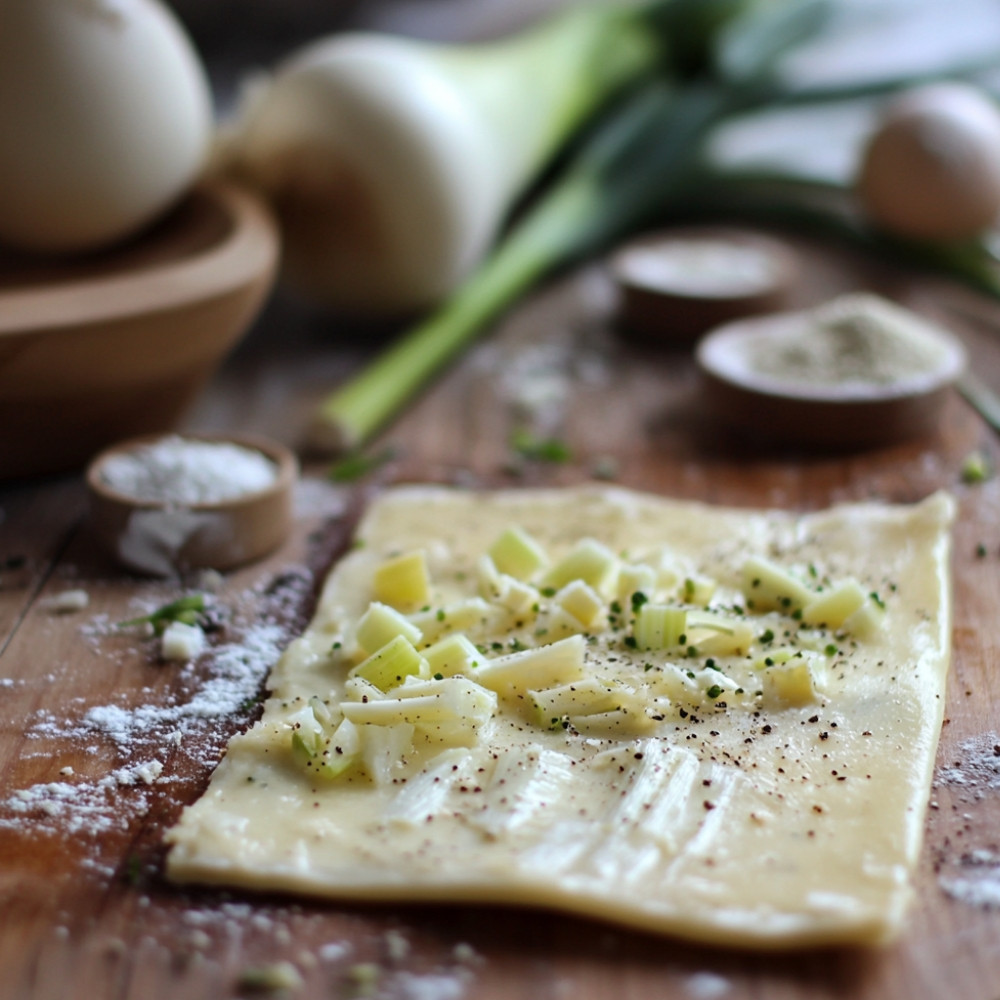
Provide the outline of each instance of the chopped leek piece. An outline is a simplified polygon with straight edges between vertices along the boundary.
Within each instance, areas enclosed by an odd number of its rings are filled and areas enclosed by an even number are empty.
[[[687,616],[686,609],[659,604],[645,603],[637,609],[633,631],[637,647],[642,650],[665,649],[679,645],[685,632]]]
[[[607,712],[568,716],[567,721],[568,725],[581,735],[610,738],[629,738],[645,734],[655,728],[656,722],[642,710],[636,710],[623,706]]]
[[[617,582],[617,596],[620,601],[631,602],[633,595],[637,593],[643,593],[647,598],[652,598],[657,588],[658,574],[652,566],[644,564],[625,564],[620,567]]]
[[[384,726],[411,725],[426,735],[448,742],[468,742],[474,738],[479,728],[491,719],[496,710],[497,698],[495,693],[463,677],[452,677],[439,680],[432,680],[403,685],[394,690],[393,697],[377,701],[341,703],[341,709],[346,719],[357,725]]]
[[[543,576],[541,583],[542,587],[558,589],[575,580],[580,580],[601,592],[611,584],[617,570],[618,560],[608,548],[594,539],[583,539],[562,559]]]
[[[704,611],[688,611],[685,628],[687,643],[697,649],[700,653],[710,655],[744,655],[749,652],[754,638],[753,629],[749,622],[719,613]]]
[[[863,606],[868,598],[866,591],[856,580],[847,579],[821,594],[805,606],[802,611],[802,620],[804,624],[835,629],[840,628],[844,623],[849,618]]]
[[[438,607],[420,611],[408,617],[420,629],[425,642],[433,642],[443,636],[458,632],[475,631],[484,632],[495,631],[504,615],[503,611],[488,603],[482,597],[470,597]]]
[[[320,725],[325,728],[331,728],[335,722],[334,717],[327,704],[315,695],[310,697],[308,704]]]
[[[361,752],[361,759],[369,776],[376,785],[383,786],[391,784],[394,778],[404,769],[408,754],[412,751],[415,727],[408,723],[400,723],[396,725],[378,725],[366,726],[363,732]]]
[[[563,716],[596,714],[600,712],[615,711],[621,708],[622,699],[618,695],[614,686],[595,677],[588,677],[581,680],[541,690],[529,690],[528,695],[535,707],[539,724],[549,728],[556,728]]]
[[[847,618],[843,624],[843,630],[860,638],[868,637],[881,628],[883,623],[885,612],[884,605],[869,595],[861,607]]]
[[[356,630],[356,639],[363,652],[368,655],[382,648],[397,636],[401,636],[415,646],[422,638],[422,631],[396,609],[377,601],[371,603],[359,621]]]
[[[780,703],[799,707],[814,703],[818,700],[819,679],[822,675],[823,657],[816,654],[800,652],[786,661],[769,666],[762,674],[766,695]]]
[[[424,550],[417,550],[388,560],[376,568],[374,575],[374,592],[377,600],[399,609],[412,609],[426,604],[429,599],[430,583]]]
[[[584,627],[589,627],[594,624],[604,607],[604,602],[592,587],[579,578],[569,583],[556,593],[553,602],[571,615]]]
[[[352,669],[349,676],[363,678],[383,692],[387,691],[402,683],[405,678],[413,675],[422,677],[429,676],[429,668],[426,660],[405,637],[399,635]]]
[[[681,586],[681,597],[684,602],[701,607],[705,607],[714,595],[717,588],[717,581],[706,577],[697,575],[690,575],[685,577]]]
[[[589,630],[578,618],[559,605],[553,604],[540,616],[538,621],[539,627],[536,634],[544,635],[549,643],[566,637],[585,633]]]
[[[779,647],[770,650],[754,659],[752,665],[756,670],[763,670],[778,665],[784,664],[800,653],[800,650],[788,647]]]
[[[584,676],[584,656],[585,644],[582,636],[574,635],[553,643],[495,658],[477,670],[476,678],[479,683],[503,696],[523,695],[530,689],[540,689],[574,681]]]
[[[458,633],[444,638],[421,652],[427,661],[431,676],[440,675],[444,677],[473,673],[486,659],[465,635]]]
[[[498,571],[522,581],[529,581],[543,568],[548,564],[548,557],[545,551],[529,534],[519,527],[511,526],[504,531],[489,549],[489,555]]]
[[[489,601],[499,605],[516,614],[520,614],[535,606],[539,602],[540,594],[534,587],[508,574],[500,572],[490,555],[482,555],[477,563],[477,572],[480,594]]]
[[[790,613],[805,606],[815,598],[815,594],[785,569],[769,560],[759,557],[751,557],[744,563],[742,577],[742,590],[747,602],[747,607],[757,613],[775,610]]]
[[[349,700],[362,702],[373,700],[381,700],[387,697],[386,693],[365,678],[356,675],[347,677],[344,686],[344,693]]]
[[[288,719],[292,727],[291,740],[291,752],[294,761],[308,773],[326,779],[336,778],[355,762],[359,749],[359,743],[356,730],[345,718],[330,736],[314,713],[314,709],[311,704]]]

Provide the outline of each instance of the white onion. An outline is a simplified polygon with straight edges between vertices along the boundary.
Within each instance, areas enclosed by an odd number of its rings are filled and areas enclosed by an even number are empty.
[[[190,186],[203,164],[212,133],[210,90],[200,63],[176,19],[155,0],[1,0],[0,5],[0,240],[23,249],[60,252],[92,249],[126,237],[160,213]]]

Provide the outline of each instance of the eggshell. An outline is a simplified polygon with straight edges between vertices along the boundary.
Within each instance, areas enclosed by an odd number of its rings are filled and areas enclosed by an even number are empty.
[[[5,0],[0,5],[0,241],[26,250],[64,252],[95,248],[128,236],[160,213],[188,188],[204,162],[213,128],[210,89],[196,53],[176,18],[155,0]]]

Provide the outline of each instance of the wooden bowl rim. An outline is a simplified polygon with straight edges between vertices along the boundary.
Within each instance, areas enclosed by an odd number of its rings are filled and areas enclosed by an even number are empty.
[[[695,353],[697,363],[703,373],[746,394],[793,402],[846,406],[901,402],[932,394],[953,383],[960,377],[967,364],[967,355],[963,345],[955,336],[942,329],[935,330],[945,351],[941,364],[932,371],[902,378],[884,383],[854,381],[828,384],[795,383],[764,374],[754,373],[741,365],[729,363],[741,353],[735,346],[735,342],[759,332],[790,327],[802,322],[804,312],[797,311],[752,317],[727,323],[706,334],[697,345]]]
[[[621,287],[667,303],[680,303],[712,306],[749,302],[772,295],[785,288],[793,281],[799,266],[796,253],[791,246],[772,234],[734,225],[713,225],[705,224],[664,229],[643,233],[619,247],[610,257],[610,271]],[[776,266],[770,279],[754,285],[708,292],[635,280],[629,262],[636,256],[652,252],[662,245],[708,242],[751,248],[765,254]]]
[[[270,212],[257,196],[233,183],[218,179],[200,184],[195,191],[221,208],[231,223],[222,241],[173,261],[151,266],[136,272],[54,282],[25,289],[0,292],[0,337],[79,327],[146,314],[153,314],[208,300],[242,287],[275,266],[279,249],[278,228]]]

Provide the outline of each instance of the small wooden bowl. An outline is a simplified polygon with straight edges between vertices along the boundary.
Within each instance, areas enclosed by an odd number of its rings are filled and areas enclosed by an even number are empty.
[[[695,354],[705,384],[704,403],[708,414],[746,438],[759,442],[824,451],[843,451],[885,446],[932,434],[939,425],[946,396],[966,366],[966,353],[960,341],[940,330],[938,334],[942,351],[940,363],[931,371],[885,383],[859,382],[820,384],[785,381],[756,371],[748,360],[748,348],[753,340],[786,330],[796,330],[804,321],[800,312],[750,318],[721,326],[701,340]]]
[[[620,331],[627,337],[651,345],[690,346],[706,331],[731,320],[784,308],[798,269],[793,252],[780,241],[752,231],[720,226],[680,228],[647,235],[625,245],[611,258],[611,270],[620,292]],[[718,265],[708,259],[714,251]],[[743,263],[744,273],[738,273],[738,263]]]
[[[164,219],[133,241],[102,253],[63,259],[17,256],[0,252],[0,480],[79,468],[100,448],[123,437],[169,430],[249,325],[273,283],[279,245],[276,224],[257,199],[235,186],[219,182],[198,188]]]
[[[288,535],[292,523],[294,487],[298,476],[298,463],[291,451],[276,442],[253,435],[183,434],[184,439],[235,444],[261,452],[275,464],[277,472],[274,482],[264,489],[219,502],[182,504],[137,499],[111,487],[103,475],[105,464],[112,457],[158,441],[163,435],[150,435],[124,441],[105,450],[92,461],[86,472],[92,530],[102,547],[126,568],[150,575],[168,576],[198,569],[230,570],[259,558],[276,549]]]

